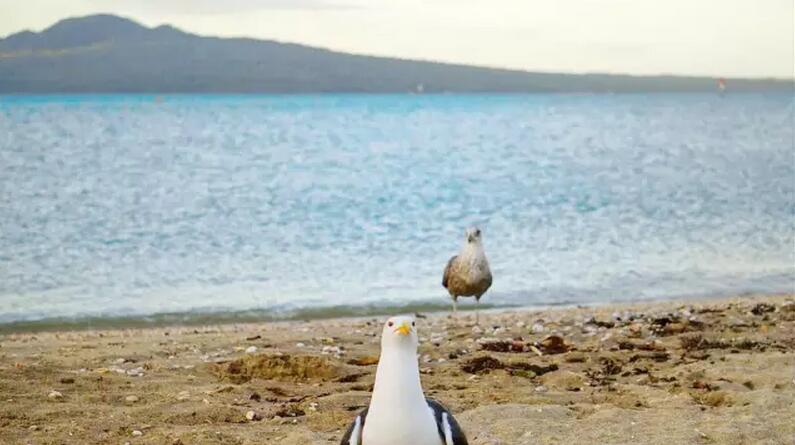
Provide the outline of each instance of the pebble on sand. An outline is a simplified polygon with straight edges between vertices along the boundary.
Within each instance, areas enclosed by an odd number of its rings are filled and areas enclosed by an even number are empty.
[[[48,398],[52,400],[61,400],[63,399],[63,395],[61,392],[54,390],[48,394]]]

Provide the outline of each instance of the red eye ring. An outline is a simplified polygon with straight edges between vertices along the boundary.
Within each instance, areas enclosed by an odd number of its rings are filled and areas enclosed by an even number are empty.
[[[395,324],[391,321],[389,321],[388,324],[389,327],[391,327]]]

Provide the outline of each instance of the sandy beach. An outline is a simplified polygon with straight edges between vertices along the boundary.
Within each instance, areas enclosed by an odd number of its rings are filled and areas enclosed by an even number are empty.
[[[425,394],[446,404],[460,421],[472,444],[723,444],[795,444],[795,298],[791,296],[747,296],[725,299],[541,310],[519,309],[482,313],[480,327],[473,326],[474,314],[464,312],[457,321],[444,314],[419,315],[420,363]],[[0,337],[0,444],[336,444],[356,411],[367,405],[377,362],[382,317],[212,326],[8,334]]]

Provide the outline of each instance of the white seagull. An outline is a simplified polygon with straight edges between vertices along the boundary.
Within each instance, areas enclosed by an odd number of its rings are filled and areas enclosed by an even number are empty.
[[[454,316],[457,311],[457,298],[474,296],[477,304],[484,293],[488,290],[492,283],[492,276],[487,259],[484,252],[481,236],[481,231],[476,227],[467,229],[465,242],[458,255],[451,257],[444,270],[442,284],[448,291],[453,301],[453,308]],[[476,308],[476,325],[479,321],[479,314]]]
[[[417,354],[417,350],[419,342],[414,319],[408,316],[390,318],[384,325],[381,340],[381,354],[377,369],[374,387],[369,407],[359,413],[342,438],[341,445],[468,445],[466,437],[455,419],[441,404],[425,397],[421,386]]]

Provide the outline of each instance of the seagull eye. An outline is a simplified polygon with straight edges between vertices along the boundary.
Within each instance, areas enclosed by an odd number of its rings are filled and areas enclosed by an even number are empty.
[[[415,322],[412,322],[412,326],[415,326]]]
[[[388,324],[389,327],[391,327],[395,324],[391,321],[389,321]]]

